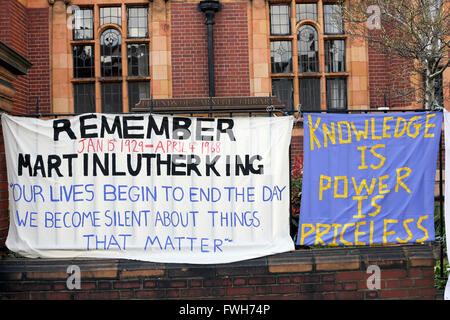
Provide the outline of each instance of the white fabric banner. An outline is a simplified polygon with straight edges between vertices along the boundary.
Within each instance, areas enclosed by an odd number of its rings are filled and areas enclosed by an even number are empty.
[[[444,125],[445,157],[446,161],[445,162],[445,189],[444,206],[445,218],[444,216],[445,224],[446,237],[447,249],[447,253],[450,253],[450,183],[446,183],[450,181],[450,164],[448,159],[450,159],[450,144],[449,146],[450,138],[450,113],[444,109]],[[450,300],[450,288],[449,281],[448,279],[444,294],[444,300]],[[442,265],[441,268],[445,268]]]
[[[10,225],[6,245],[11,250],[28,257],[71,258],[84,257],[121,258],[168,263],[196,263],[201,264],[226,263],[294,250],[294,245],[289,233],[289,147],[294,117],[195,118],[142,114],[124,115],[86,114],[70,118],[47,120],[3,115],[2,120],[7,164],[10,211]]]

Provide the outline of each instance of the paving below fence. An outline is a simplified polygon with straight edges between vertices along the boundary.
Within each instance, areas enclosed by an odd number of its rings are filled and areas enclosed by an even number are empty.
[[[0,261],[0,299],[201,299],[436,299],[436,292],[434,285],[434,260],[432,245],[405,245],[399,246],[321,249],[302,249],[291,252],[228,264],[205,265],[185,264],[165,264],[116,259],[34,259],[3,257]],[[75,270],[80,270],[79,289],[76,288],[76,274]]]

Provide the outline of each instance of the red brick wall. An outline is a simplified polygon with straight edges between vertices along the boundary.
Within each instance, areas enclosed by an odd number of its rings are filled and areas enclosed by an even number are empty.
[[[39,96],[40,108],[42,112],[50,112],[50,67],[49,26],[49,13],[48,8],[26,8],[16,0],[0,0],[0,40],[31,61],[33,65],[25,76],[19,76],[13,84],[16,90],[14,107],[12,113],[35,113],[36,97]]]
[[[415,98],[411,95],[407,95],[406,92],[410,91],[410,80],[411,62],[398,57],[384,54],[381,45],[374,42],[369,42],[368,57],[369,55],[369,76],[370,104],[371,108],[384,107],[384,94],[386,94],[386,106],[393,108],[399,108],[409,106]],[[376,37],[376,31],[369,31],[374,37]]]
[[[26,8],[16,0],[0,0],[0,40],[25,57],[34,65],[29,69],[27,75],[19,76],[13,83],[16,93],[14,98],[15,100],[12,111],[14,113],[35,113],[36,97],[39,96],[40,112],[50,112],[50,68],[49,25],[49,12],[47,8],[38,9]],[[8,217],[8,189],[6,169],[6,163],[4,153],[3,135],[0,128],[0,246],[3,246],[7,235],[9,222]]]
[[[39,259],[0,259],[0,299],[196,299],[266,299],[313,299],[328,300],[351,299],[435,299],[436,291],[434,287],[433,254],[430,246],[414,245],[401,247],[397,246],[373,248],[303,250],[229,264],[206,265],[163,264],[126,260],[83,259],[79,260]],[[74,264],[80,267],[81,275],[81,288],[70,290],[66,284],[68,276],[67,267]],[[367,287],[367,280],[373,273],[367,273],[368,265],[377,265],[380,269],[380,288],[374,289]]]
[[[35,113],[36,99],[39,96],[39,105],[40,113],[50,113],[50,54],[49,31],[49,10],[46,8],[30,8],[28,11],[28,58],[34,65],[28,70],[29,86],[27,105],[28,113]]]
[[[172,90],[174,98],[205,97],[209,96],[208,76],[207,32],[204,13],[198,11],[197,4],[172,2],[171,7],[171,35],[172,79]],[[240,2],[238,3],[224,3],[221,11],[215,14],[214,37],[215,80],[216,96],[250,96],[249,62],[247,3]]]
[[[224,3],[222,10],[215,15],[216,24],[214,25],[215,77],[216,96],[250,96],[249,44],[248,31],[247,2],[238,2],[236,3]],[[203,25],[205,31],[207,26]]]
[[[15,0],[0,0],[0,40],[22,55],[27,56],[27,48],[26,37],[27,33],[26,18],[26,8],[20,4]],[[3,246],[6,239],[9,224],[8,213],[8,187],[7,180],[6,163],[4,151],[4,145],[2,129],[0,124],[0,246]],[[14,107],[12,112],[26,113],[28,82],[27,76],[19,76],[13,84],[16,91]]]
[[[0,21],[2,21],[2,25],[0,33],[0,40],[2,41],[20,54],[26,57],[28,56],[27,33],[27,11],[25,7],[16,0],[0,0]],[[22,113],[26,113],[27,103],[27,96],[29,84],[27,76],[19,76],[13,84],[16,91],[14,107],[12,112]]]
[[[174,98],[185,97],[201,97],[208,96],[208,77],[207,54],[207,40],[206,27],[204,24],[204,13],[197,11],[197,4],[190,4],[173,2],[171,5],[171,47],[172,69],[172,90]]]

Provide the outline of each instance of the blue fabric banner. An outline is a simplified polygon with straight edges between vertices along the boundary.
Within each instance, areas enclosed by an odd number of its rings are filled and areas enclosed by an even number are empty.
[[[302,194],[297,245],[350,246],[433,241],[435,237],[434,226],[434,193],[437,158],[442,122],[442,112],[409,112],[404,113],[360,114],[355,115],[343,114],[304,114],[304,168]]]

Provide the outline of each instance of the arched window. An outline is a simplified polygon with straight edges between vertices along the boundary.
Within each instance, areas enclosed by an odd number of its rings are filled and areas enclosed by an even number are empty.
[[[319,61],[318,54],[319,56],[318,43],[318,34],[315,28],[309,25],[305,25],[299,28],[298,35],[298,53],[299,73],[314,73],[319,72]]]
[[[347,106],[347,79],[349,75],[346,68],[346,42],[347,36],[344,32],[343,21],[336,1],[328,0],[273,0],[274,3],[269,3],[270,41],[271,62],[272,94],[278,97],[287,108],[296,108],[301,105],[302,110],[311,111],[324,109],[333,110],[345,110]]]
[[[108,6],[97,4],[74,9],[73,13],[73,34],[71,43],[72,49],[74,74],[72,79],[74,108],[74,113],[95,112],[105,112],[112,113],[132,111],[136,104],[142,99],[150,98],[150,83],[151,79],[150,66],[150,58],[149,9],[147,5],[139,5],[128,0],[119,5]]]
[[[106,29],[102,34],[100,38],[101,70],[101,77],[118,77],[122,76],[122,65],[121,42],[121,37],[120,32],[114,29]]]

